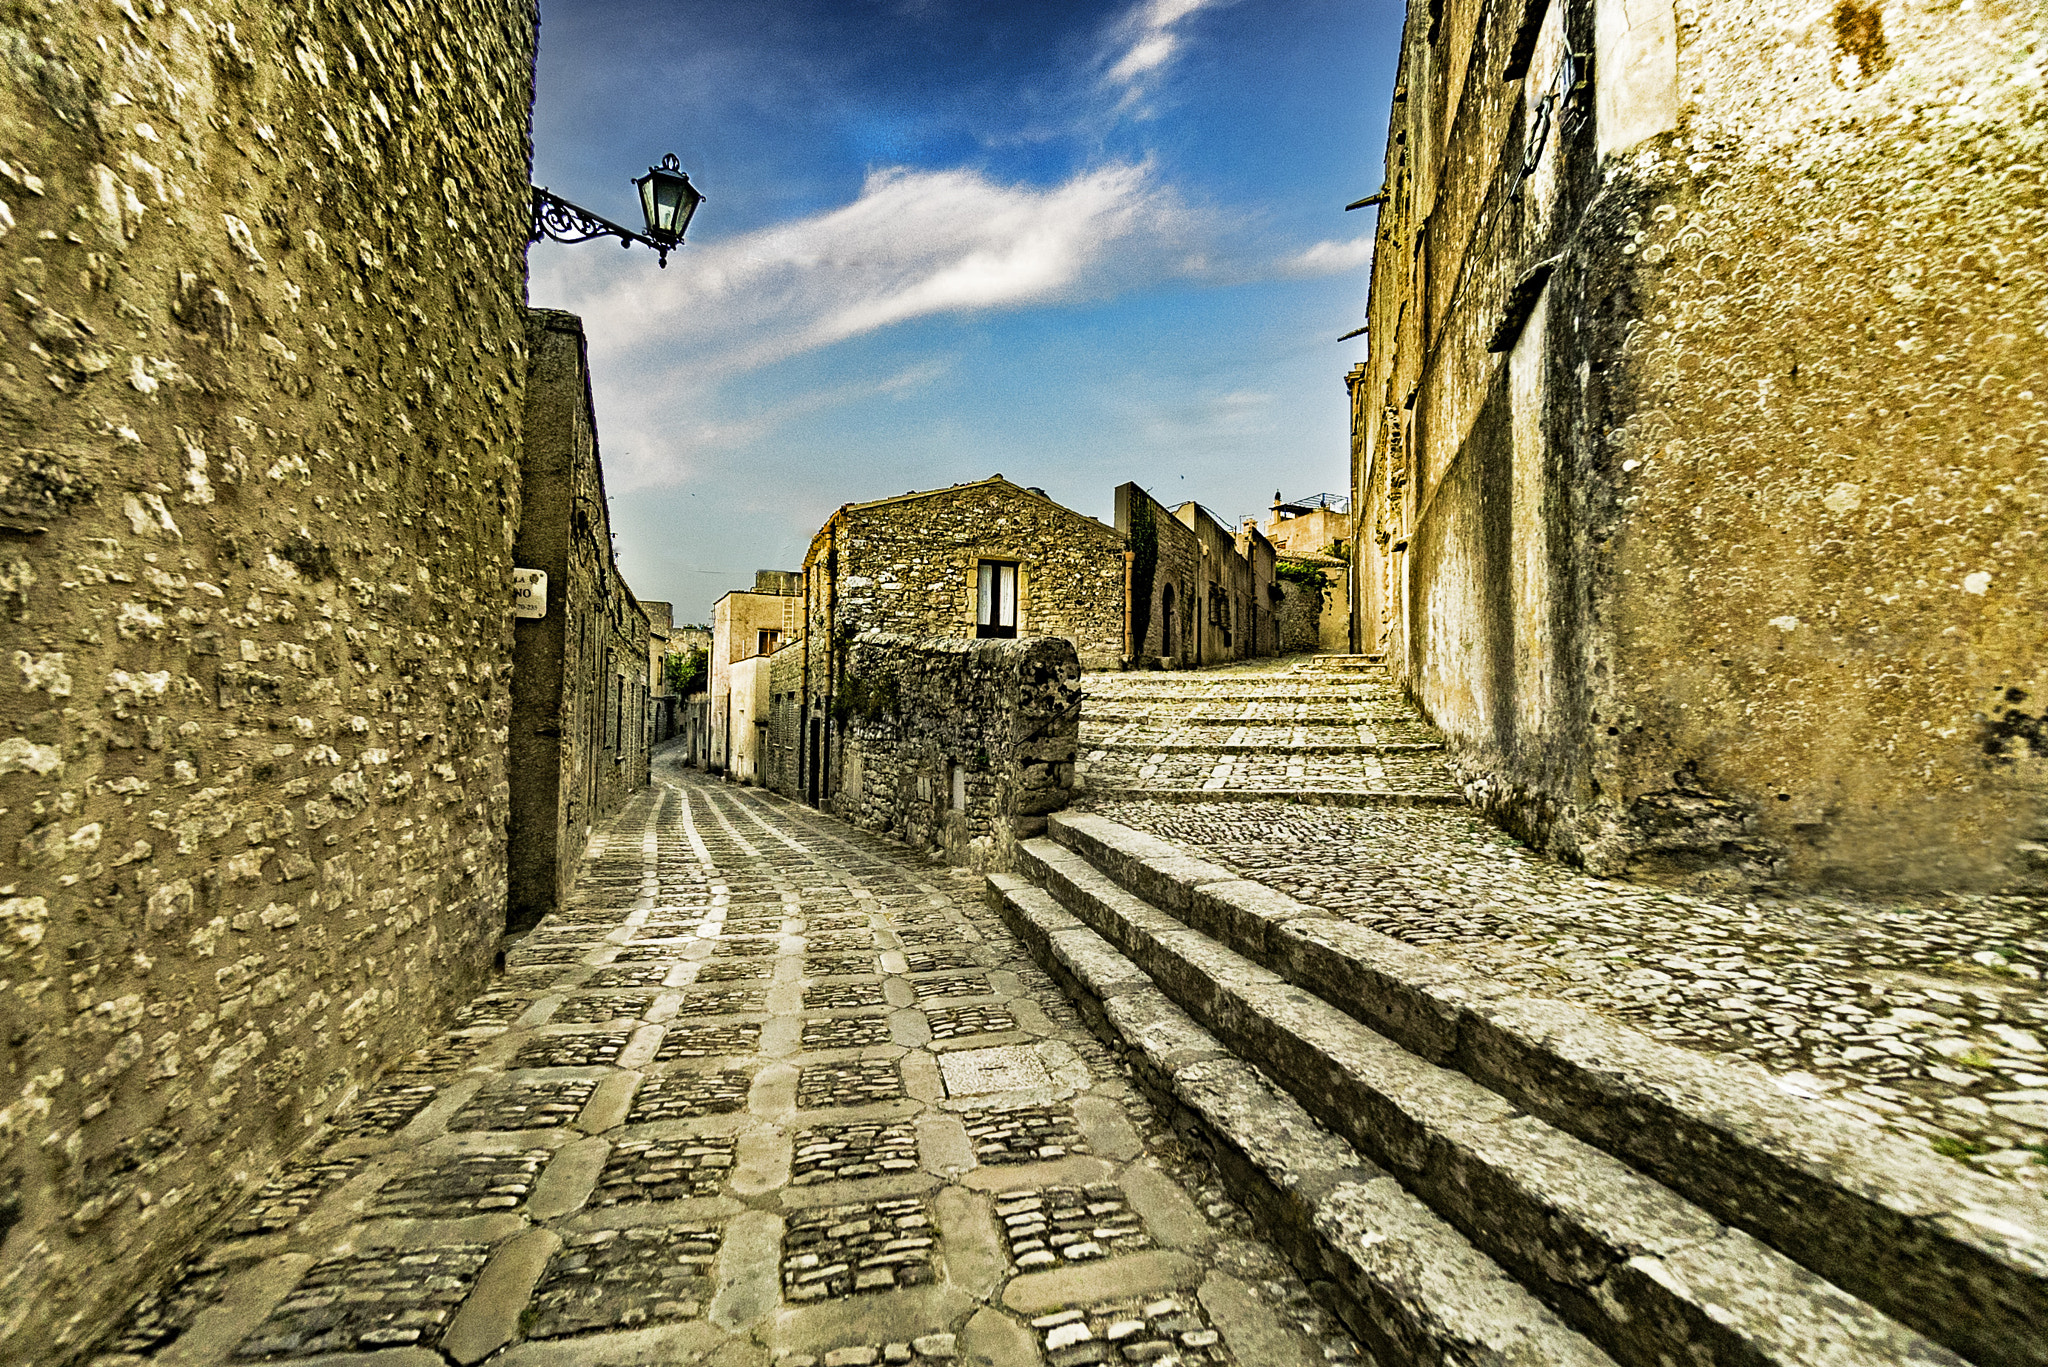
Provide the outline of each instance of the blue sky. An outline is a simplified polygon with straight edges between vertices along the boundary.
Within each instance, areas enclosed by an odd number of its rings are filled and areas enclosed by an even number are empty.
[[[1365,346],[1334,339],[1362,322],[1373,214],[1341,206],[1378,188],[1402,6],[1393,0],[1140,0],[1136,3],[967,4],[940,0],[543,0],[534,179],[600,214],[637,222],[629,178],[673,150],[708,198],[665,272],[641,248],[541,243],[530,254],[532,302],[581,313],[589,333],[600,436],[621,566],[641,597],[674,601],[679,620],[704,620],[719,593],[751,585],[754,568],[797,568],[812,534],[839,504],[1002,474],[1108,521],[1114,486],[1135,478],[1169,503],[1196,497],[1226,518],[1263,511],[1273,495],[1344,489],[1348,438],[1342,376]]]

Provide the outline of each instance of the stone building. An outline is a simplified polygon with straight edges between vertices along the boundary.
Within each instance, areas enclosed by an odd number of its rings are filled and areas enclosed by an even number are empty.
[[[2048,418],[2047,255],[2041,241],[2042,11],[2003,0],[1963,8],[1850,0],[1801,9],[1752,2],[1416,0],[1410,4],[1388,144],[1369,307],[1370,359],[1352,379],[1361,564],[1358,626],[1452,741],[1471,793],[1531,838],[1597,868],[1961,889],[2048,885],[2048,755],[2044,755],[2048,492],[2040,435]]]
[[[15,7],[6,19],[11,78],[0,84],[0,433],[0,658],[10,678],[0,730],[0,1002],[0,1361],[70,1363],[192,1238],[380,1070],[436,1033],[489,974],[505,914],[511,578],[526,345],[524,282],[534,12],[527,1],[448,0],[427,25],[408,8],[194,1],[189,6]]]
[[[756,703],[755,689],[765,690],[765,672],[756,680],[754,669],[734,673],[744,661],[773,654],[781,645],[800,638],[804,627],[801,571],[759,570],[753,591],[730,591],[714,603],[710,650],[708,735],[705,766],[715,772],[730,772],[737,751],[747,751],[748,781],[753,781],[756,765],[752,727],[757,719],[765,724],[767,705],[765,694]],[[734,718],[734,688],[743,688],[746,718]]]
[[[545,572],[546,592],[540,615],[517,619],[509,734],[511,773],[508,925],[528,927],[557,907],[577,875],[592,824],[648,782],[653,713],[647,668],[654,631],[648,615],[615,566],[581,322],[566,312],[533,309],[530,316],[519,525],[513,553],[518,568]]]
[[[1130,548],[1127,656],[1182,668],[1275,654],[1280,646],[1275,552],[1272,543],[1252,524],[1235,533],[1207,509],[1191,501],[1169,511],[1133,482],[1115,490],[1116,530]]]
[[[1353,531],[1348,498],[1326,493],[1286,502],[1277,491],[1264,531],[1280,563],[1279,635],[1281,652],[1345,653],[1351,649],[1350,560]]]
[[[799,735],[794,765],[777,776],[782,791],[817,805],[834,793],[835,751],[850,702],[841,687],[851,641],[863,631],[878,630],[915,638],[1001,639],[1056,635],[1069,641],[1086,667],[1114,667],[1123,654],[1124,564],[1123,539],[1115,530],[997,475],[981,481],[840,507],[814,537],[804,565],[806,643],[797,693],[784,729]]]
[[[1343,560],[1353,539],[1353,520],[1350,514],[1348,496],[1321,493],[1303,499],[1285,501],[1276,490],[1273,506],[1262,530],[1279,558],[1294,560],[1317,558]]]

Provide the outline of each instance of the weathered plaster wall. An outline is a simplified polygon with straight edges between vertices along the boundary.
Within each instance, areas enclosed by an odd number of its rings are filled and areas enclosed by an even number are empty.
[[[0,277],[0,430],[0,698],[0,1167],[0,1361],[71,1362],[169,1258],[385,1066],[432,1034],[487,975],[504,916],[510,557],[518,491],[532,13],[529,3],[193,4],[10,5],[0,16]]]
[[[516,621],[510,728],[511,796],[508,921],[515,929],[529,926],[561,905],[580,868],[591,826],[648,781],[647,688],[642,663],[648,658],[650,624],[614,563],[584,335],[574,314],[534,309],[529,317],[520,520],[514,554],[518,566],[548,573],[547,615]]]
[[[736,743],[731,714],[731,670],[735,664],[758,655],[762,630],[776,632],[778,643],[786,643],[801,634],[804,623],[800,576],[788,572],[758,571],[756,591],[735,591],[724,595],[714,604],[709,661],[710,720],[708,766],[721,771],[730,767],[729,746]]]
[[[1423,5],[1410,18],[1373,287],[1373,357],[1356,382],[1366,630],[1378,626],[1402,677],[1455,743],[1474,795],[1531,836],[1604,868],[1890,886],[1985,888],[2048,883],[2048,775],[2040,738],[2048,637],[2041,629],[2048,225],[2041,176],[2048,21],[2037,5],[1556,2],[1544,10],[1526,80],[1499,79],[1525,10],[1451,2],[1433,43]],[[1520,175],[1559,53],[1597,53],[1583,117],[1553,118],[1533,176]]]
[[[860,701],[849,711],[841,785],[828,806],[840,817],[981,870],[1009,868],[1016,842],[1043,832],[1046,815],[1063,807],[1071,794],[1080,715],[1080,665],[1071,643],[1057,636],[1014,640],[903,637],[872,631],[851,643],[848,668]]]

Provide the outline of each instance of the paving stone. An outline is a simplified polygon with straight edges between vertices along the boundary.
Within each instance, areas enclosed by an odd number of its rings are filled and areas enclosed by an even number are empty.
[[[713,1264],[720,1244],[720,1229],[711,1223],[605,1230],[568,1236],[536,1287],[523,1322],[529,1336],[543,1339],[596,1330],[634,1328],[698,1318],[711,1300]]]
[[[730,938],[722,937],[714,942],[713,959],[750,958],[775,955],[779,947],[779,940],[774,938]],[[727,936],[732,935],[728,929]]]
[[[934,1040],[945,1040],[978,1034],[1014,1031],[1017,1027],[1015,1018],[1002,1005],[978,1005],[964,1007],[928,1009],[925,1013]]]
[[[800,1070],[796,1103],[800,1109],[862,1105],[901,1097],[905,1094],[899,1063],[891,1060],[860,1060],[806,1065]]]
[[[872,930],[858,928],[834,931],[821,929],[817,925],[818,918],[808,918],[809,926],[805,935],[806,951],[813,953],[848,953],[872,952],[876,947]]]
[[[1096,1259],[1149,1247],[1153,1242],[1119,1186],[1111,1181],[1085,1186],[1057,1186],[1012,1189],[995,1195],[995,1214],[1014,1264],[1022,1271]]]
[[[535,1036],[521,1047],[511,1064],[513,1068],[592,1067],[612,1064],[631,1038],[631,1030],[583,1031]]]
[[[913,974],[981,968],[982,964],[970,946],[962,944],[957,946],[925,949],[905,949],[905,958],[908,972]]]
[[[439,1089],[432,1083],[400,1080],[387,1083],[360,1098],[346,1114],[335,1118],[334,1125],[339,1134],[351,1137],[379,1137],[391,1134],[404,1126],[435,1097]]]
[[[916,979],[911,983],[918,1004],[954,998],[992,995],[993,990],[986,976],[981,974],[970,974]]]
[[[668,963],[654,964],[631,964],[608,966],[597,970],[584,980],[584,987],[595,989],[645,987],[657,987],[663,984],[674,966]]]
[[[448,1122],[449,1131],[509,1131],[564,1126],[573,1123],[599,1084],[586,1078],[542,1081],[501,1081],[484,1088]]]
[[[492,1036],[480,1034],[448,1034],[433,1044],[407,1055],[392,1068],[386,1079],[417,1079],[443,1077],[458,1072],[469,1065]]]
[[[608,965],[663,964],[671,966],[684,961],[684,950],[689,946],[687,941],[664,941],[634,942],[618,949],[612,956]]]
[[[804,911],[807,941],[817,948],[834,950],[870,948],[874,942],[868,913],[859,911],[837,912],[821,912],[806,907]],[[818,936],[831,936],[845,939],[845,943],[821,943]]]
[[[803,973],[809,977],[826,977],[874,974],[880,971],[878,954],[872,949],[865,953],[843,954],[807,954],[803,960]]]
[[[845,1009],[886,1005],[883,983],[870,981],[849,983],[821,983],[806,988],[802,997],[805,1009]]]
[[[1028,1046],[1010,1045],[948,1053],[939,1056],[938,1064],[948,1095],[957,1096],[1048,1087],[1052,1082],[1051,1074],[1037,1052]]]
[[[745,1108],[751,1086],[751,1074],[743,1069],[728,1069],[705,1073],[676,1071],[650,1077],[643,1082],[627,1116],[627,1124],[642,1124],[737,1112]]]
[[[523,1205],[541,1171],[551,1157],[551,1150],[535,1148],[514,1153],[459,1155],[433,1167],[395,1179],[380,1189],[370,1203],[368,1214],[379,1217],[457,1219],[475,1215],[515,1211]]]
[[[455,1014],[454,1025],[459,1028],[486,1026],[509,1026],[521,1016],[531,1004],[534,998],[526,994],[489,994],[476,999]]]
[[[692,917],[687,919],[673,918],[652,918],[640,924],[634,931],[633,938],[634,942],[668,940],[697,935],[702,924],[702,917]]]
[[[642,1016],[652,1005],[655,999],[652,994],[596,993],[576,993],[564,998],[549,1018],[551,1024],[592,1024]]]
[[[730,1024],[689,1026],[672,1025],[664,1036],[653,1060],[656,1064],[689,1059],[729,1056],[750,1056],[759,1052],[762,1026],[758,1023],[743,1022]]]
[[[903,1120],[812,1126],[799,1132],[794,1142],[791,1184],[796,1185],[879,1176],[916,1170],[919,1162],[918,1143],[914,1122]]]
[[[774,973],[774,960],[764,958],[705,963],[699,968],[695,981],[701,984],[719,984],[741,982],[765,982]]]
[[[414,1345],[433,1347],[459,1303],[468,1293],[489,1254],[487,1245],[454,1243],[429,1250],[378,1249],[340,1254],[316,1264],[255,1332],[238,1345],[234,1355],[238,1360],[273,1361]]]
[[[803,1027],[800,1048],[806,1052],[889,1044],[893,1038],[887,1018],[873,1015],[831,1017],[807,1021]]]
[[[683,1013],[695,1017],[719,1016],[762,1011],[766,1006],[766,985],[730,987],[705,986],[701,977],[687,990],[682,1009]]]
[[[228,1224],[230,1232],[237,1235],[253,1235],[286,1229],[303,1217],[319,1200],[353,1176],[365,1160],[360,1156],[299,1161],[288,1165],[254,1194],[249,1205]]]
[[[623,1139],[615,1143],[599,1179],[591,1204],[605,1206],[630,1202],[715,1196],[734,1168],[737,1141],[733,1137],[714,1136],[676,1139]]]
[[[891,1290],[930,1282],[935,1276],[940,1237],[927,1205],[921,1198],[900,1198],[797,1212],[789,1215],[783,1245],[782,1269],[785,1300],[800,1303],[864,1292]]]
[[[1049,1367],[1089,1367],[1104,1363],[1182,1364],[1186,1367],[1228,1367],[1236,1361],[1192,1294],[1178,1294],[1161,1297],[1111,1300],[1032,1319],[1031,1327],[1039,1337]]]
[[[198,1314],[220,1299],[228,1279],[236,1270],[235,1264],[214,1261],[204,1251],[185,1260],[165,1277],[160,1287],[145,1296],[104,1346],[108,1352],[127,1354],[148,1354],[173,1342],[189,1328]]]
[[[970,944],[950,922],[942,917],[932,921],[919,923],[923,928],[898,931],[898,938],[904,950],[945,951],[964,949]]]
[[[780,936],[786,918],[779,915],[756,917],[728,917],[721,923],[718,933],[720,938],[747,936]]]
[[[592,944],[579,941],[559,944],[522,945],[507,955],[507,967],[563,965],[579,963],[596,947]]]
[[[960,1114],[978,1162],[985,1165],[1037,1162],[1090,1152],[1071,1108],[1050,1105],[979,1109]]]

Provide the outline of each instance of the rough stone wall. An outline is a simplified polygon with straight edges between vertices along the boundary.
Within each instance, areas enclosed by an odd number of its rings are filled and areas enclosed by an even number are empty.
[[[548,574],[546,614],[516,621],[510,728],[511,796],[508,920],[514,928],[529,926],[559,906],[578,873],[591,826],[648,781],[648,707],[643,662],[649,658],[650,623],[617,570],[613,556],[584,335],[574,314],[536,309],[529,315],[520,519],[514,554],[517,565]]]
[[[1550,5],[1526,81],[1500,81],[1519,11],[1450,2],[1432,44],[1427,4],[1411,11],[1373,290],[1373,360],[1361,381],[1368,450],[1357,507],[1407,477],[1400,520],[1374,554],[1396,558],[1398,668],[1461,751],[1473,792],[1526,833],[1601,868],[1959,889],[2048,885],[2048,762],[2040,736],[2048,656],[2041,619],[2048,384],[2041,69],[2048,19],[2037,5],[1707,3]],[[1518,186],[1538,102],[1567,41],[1595,55],[1592,86],[1555,121],[1534,174]]]
[[[841,508],[820,538],[838,547],[838,586],[832,628],[926,636],[975,635],[977,566],[984,559],[1019,563],[1019,635],[1066,637],[1089,667],[1113,667],[1123,652],[1123,546],[1114,529],[998,477],[954,488]],[[815,542],[806,569],[823,559],[824,545]]]
[[[806,650],[802,671],[803,704],[797,717],[798,769],[792,789],[822,802],[841,781],[847,710],[841,691],[853,637],[871,629],[912,636],[973,638],[976,629],[978,564],[985,558],[1019,563],[1019,629],[1025,636],[1052,635],[1067,639],[1088,667],[1112,667],[1122,659],[1124,626],[1124,549],[1119,532],[997,476],[971,484],[840,508],[815,537],[806,559],[803,580]]]
[[[140,1286],[385,1065],[433,1033],[487,975],[504,913],[511,537],[517,514],[533,10],[526,2],[375,6],[194,1],[188,5],[8,6],[0,97],[0,336],[0,657],[9,675],[0,745],[0,1013],[0,1361],[77,1361]]]
[[[763,763],[763,785],[792,799],[799,796],[801,735],[802,731],[804,650],[802,640],[784,646],[770,657],[768,686],[770,691],[769,726],[766,738],[767,748]]]
[[[848,712],[841,784],[829,807],[842,818],[979,869],[1008,869],[1017,841],[1043,832],[1046,815],[1063,807],[1071,794],[1080,715],[1080,664],[1070,641],[1057,637],[1014,640],[917,639],[876,632],[858,636],[849,650],[849,692],[857,695]]]
[[[1132,614],[1143,618],[1142,634],[1134,619],[1131,632],[1144,638],[1133,642],[1138,661],[1158,660],[1176,666],[1199,664],[1196,606],[1203,598],[1202,549],[1194,531],[1132,481],[1115,490],[1116,530],[1134,547],[1147,538],[1153,546],[1150,569],[1140,561],[1141,551],[1132,552]]]

